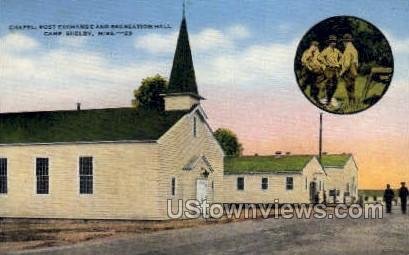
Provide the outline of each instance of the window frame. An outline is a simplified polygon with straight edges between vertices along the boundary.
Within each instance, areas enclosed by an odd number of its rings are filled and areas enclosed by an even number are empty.
[[[96,166],[95,161],[95,157],[91,155],[83,154],[84,155],[79,155],[77,159],[77,191],[80,197],[94,196],[96,193],[96,187],[95,183],[96,171],[95,172]],[[80,164],[81,158],[90,158],[92,159],[91,163],[92,161],[92,193],[81,193],[81,166]]]
[[[239,177],[237,177],[236,180],[236,190],[240,191],[244,191],[245,189],[245,178],[241,176]],[[242,188],[239,188],[239,179],[242,180]]]
[[[197,132],[197,117],[195,116],[193,116],[193,125],[192,130],[193,128],[192,132],[193,130],[193,137],[196,137],[194,138],[198,137]]]
[[[171,190],[170,194],[171,192],[171,197],[175,197],[177,192],[177,181],[175,176],[172,176],[171,179],[171,188],[170,192]]]
[[[33,159],[33,166],[34,174],[33,172],[34,178],[34,192],[35,196],[43,197],[48,196],[51,194],[51,170],[52,168],[51,163],[52,161],[50,156],[46,155],[35,155]],[[48,176],[48,192],[46,193],[38,193],[38,189],[37,172],[37,159],[47,159],[48,163],[48,173],[47,178]]]
[[[268,190],[269,188],[269,178],[267,177],[262,177],[261,180],[261,190],[264,191]],[[262,182],[265,180],[266,180],[266,183]],[[266,185],[266,187],[262,186],[265,185]]]
[[[285,187],[286,191],[293,191],[294,189],[294,177],[288,176],[286,176],[285,183]],[[289,182],[288,182],[291,178],[291,188],[289,188]]]
[[[1,164],[1,160],[5,160],[5,175],[0,175],[0,177],[5,177],[5,192],[0,192],[0,196],[7,196],[7,195],[9,191],[8,183],[9,169],[9,165],[8,158],[4,156],[0,156],[0,166]]]

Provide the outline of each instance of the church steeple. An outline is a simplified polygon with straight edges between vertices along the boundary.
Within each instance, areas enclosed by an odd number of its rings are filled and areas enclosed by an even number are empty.
[[[168,89],[169,93],[192,93],[197,95],[198,91],[196,82],[195,73],[192,57],[188,35],[186,20],[185,16],[183,16],[180,28],[176,49],[174,56],[172,69],[170,77]]]
[[[185,15],[185,7],[183,3],[183,12],[182,21],[180,27],[178,39],[173,61],[173,64],[170,76],[167,93],[165,97],[165,110],[177,110],[186,108],[190,108],[195,104],[199,104],[199,100],[204,99],[199,95],[196,80],[195,73],[191,51]],[[171,106],[178,100],[178,107]],[[182,106],[180,105],[182,101],[185,102]]]

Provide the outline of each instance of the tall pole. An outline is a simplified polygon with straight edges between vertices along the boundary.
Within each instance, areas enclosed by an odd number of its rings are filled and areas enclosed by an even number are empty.
[[[323,118],[322,119],[323,114],[322,111],[320,114],[320,120],[319,135],[319,161],[321,164],[322,150],[322,134]]]

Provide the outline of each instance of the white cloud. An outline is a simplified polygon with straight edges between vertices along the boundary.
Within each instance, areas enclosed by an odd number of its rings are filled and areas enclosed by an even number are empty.
[[[191,43],[195,50],[196,51],[200,52],[201,51],[205,51],[217,49],[226,49],[230,48],[234,45],[233,44],[232,40],[225,35],[222,31],[210,28],[202,30],[199,34],[193,34],[191,37]]]
[[[85,45],[88,40],[88,38],[86,37],[65,36],[61,37],[60,37],[59,41],[58,41],[61,47],[80,47]]]
[[[6,51],[19,51],[30,50],[38,47],[38,42],[33,39],[23,34],[15,33],[11,33],[1,38],[0,43],[1,41],[0,48],[0,52],[2,53]]]
[[[151,53],[155,54],[160,53],[168,53],[174,51],[175,45],[176,47],[176,42],[178,33],[177,32],[173,32],[173,33],[166,34],[152,33],[142,36],[137,37],[135,41],[135,47],[138,49],[146,50]]]
[[[250,33],[246,27],[241,25],[237,25],[230,27],[225,31],[212,28],[208,28],[204,29],[198,33],[189,33],[191,45],[195,52],[210,51],[216,49],[230,49],[234,47],[234,40],[250,37]],[[178,32],[166,33],[168,34],[158,33],[150,33],[136,38],[134,46],[139,50],[145,50],[153,54],[170,53],[175,50]]]
[[[385,32],[385,35],[388,41],[389,42],[394,53],[400,53],[409,54],[409,38],[399,38],[396,36],[388,32]]]
[[[254,86],[271,86],[272,81],[289,82],[294,80],[293,67],[293,60],[296,47],[296,42],[288,44],[277,44],[255,45],[226,54],[223,53],[209,59],[204,59],[198,63],[197,67],[198,77],[202,83],[213,84],[218,86],[223,85],[224,87],[228,86],[236,88],[240,87],[245,89],[248,88],[254,88]]]
[[[140,80],[148,75],[153,75],[157,73],[164,73],[167,68],[160,63],[153,61],[136,62],[119,66],[110,62],[105,56],[100,53],[73,48],[63,48],[51,49],[41,48],[39,43],[31,38],[25,38],[26,41],[31,43],[32,52],[26,47],[24,52],[19,52],[9,47],[2,47],[2,56],[0,60],[0,72],[2,92],[0,98],[2,111],[41,110],[50,109],[73,108],[76,101],[81,101],[85,107],[94,107],[98,108],[122,105],[129,106],[132,95],[132,90],[138,87]],[[0,38],[1,42],[9,42],[9,35]]]
[[[228,28],[227,33],[229,37],[234,38],[240,39],[247,38],[250,36],[250,31],[245,26],[241,25],[235,25]]]

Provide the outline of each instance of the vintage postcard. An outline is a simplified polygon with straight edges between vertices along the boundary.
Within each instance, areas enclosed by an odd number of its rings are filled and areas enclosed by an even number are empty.
[[[280,1],[120,0],[65,0],[0,0],[0,254],[409,254],[409,216],[407,212],[409,176],[409,2],[404,0],[388,1],[338,1],[332,0]]]

